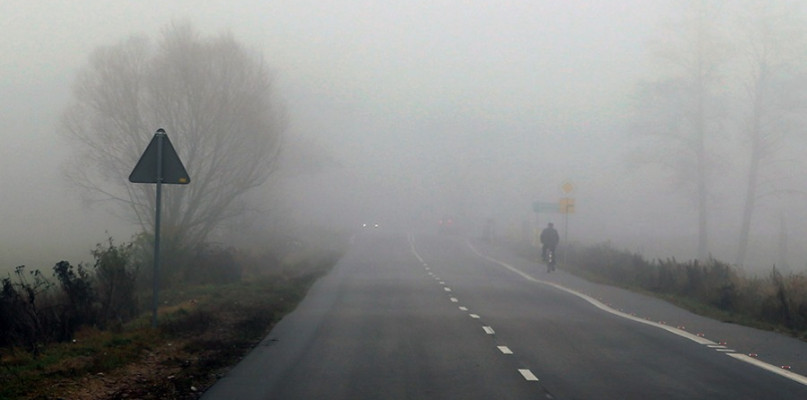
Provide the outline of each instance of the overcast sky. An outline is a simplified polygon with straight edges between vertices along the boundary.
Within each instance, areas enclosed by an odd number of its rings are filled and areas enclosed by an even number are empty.
[[[627,176],[624,166],[625,128],[637,82],[652,75],[646,48],[670,2],[659,0],[562,0],[474,1],[453,0],[399,1],[298,0],[290,1],[57,1],[5,0],[0,3],[0,181],[0,264],[28,264],[44,267],[65,257],[75,262],[88,258],[88,249],[108,235],[127,241],[134,228],[80,203],[64,183],[58,168],[67,156],[66,143],[56,133],[56,123],[70,96],[70,84],[92,50],[139,34],[154,38],[171,21],[189,22],[204,35],[230,31],[242,44],[262,54],[275,72],[279,93],[289,112],[289,135],[306,137],[331,152],[355,180],[368,183],[360,189],[367,209],[390,214],[402,208],[418,211],[425,202],[438,202],[433,189],[454,173],[496,183],[492,188],[508,196],[481,196],[480,205],[508,226],[521,218],[534,218],[528,206],[532,200],[558,201],[562,182],[573,181],[578,210],[574,223],[590,237],[608,238],[609,232],[630,227],[637,237],[658,218],[692,207],[686,200],[672,200],[670,207],[635,210],[637,204],[652,203],[640,186],[651,185],[644,176]],[[331,192],[331,199],[346,203],[359,198],[320,181],[310,205],[315,206],[320,195]],[[673,230],[694,224],[694,218],[673,218],[666,222]],[[443,203],[429,206],[431,214],[445,212]],[[153,132],[143,132],[146,142]]]

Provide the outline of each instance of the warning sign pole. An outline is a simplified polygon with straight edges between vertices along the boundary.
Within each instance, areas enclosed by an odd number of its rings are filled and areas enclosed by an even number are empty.
[[[160,235],[161,213],[161,200],[163,169],[162,161],[163,151],[163,139],[166,135],[163,129],[159,129],[155,135],[157,142],[157,154],[156,169],[157,173],[156,192],[156,210],[155,215],[154,238],[153,280],[152,322],[152,327],[156,328],[158,320],[159,291],[160,265]]]
[[[162,184],[188,184],[191,180],[166,134],[164,129],[158,129],[129,177],[129,181],[135,183],[156,183],[156,204],[154,234],[153,281],[152,326],[156,328],[158,319],[157,314],[159,302],[160,250],[161,200]]]

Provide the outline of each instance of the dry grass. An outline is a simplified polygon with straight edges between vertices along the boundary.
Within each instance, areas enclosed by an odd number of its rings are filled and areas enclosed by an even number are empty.
[[[291,311],[304,296],[311,284],[339,259],[338,252],[325,256],[320,254],[293,268],[253,277],[247,281],[224,285],[210,285],[186,287],[160,295],[167,304],[159,309],[159,328],[150,328],[150,313],[145,313],[116,332],[84,328],[77,333],[73,342],[52,344],[44,347],[37,358],[19,349],[0,349],[0,399],[194,399],[221,374],[224,369],[233,364],[256,344],[282,316]]]

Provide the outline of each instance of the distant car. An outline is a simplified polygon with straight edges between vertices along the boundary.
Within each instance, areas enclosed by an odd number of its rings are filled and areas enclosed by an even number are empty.
[[[363,223],[362,226],[364,228],[379,228],[379,224],[377,223]]]
[[[452,216],[446,216],[442,218],[438,221],[439,228],[438,226],[439,233],[446,234],[457,234],[457,229],[456,225],[455,220]]]

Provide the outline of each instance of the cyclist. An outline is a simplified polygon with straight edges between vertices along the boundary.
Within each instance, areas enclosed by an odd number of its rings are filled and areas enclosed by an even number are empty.
[[[554,229],[554,225],[550,222],[546,228],[542,232],[540,236],[540,240],[542,245],[542,258],[545,262],[547,259],[547,251],[550,250],[554,253],[555,250],[559,242],[559,236],[558,231]]]

